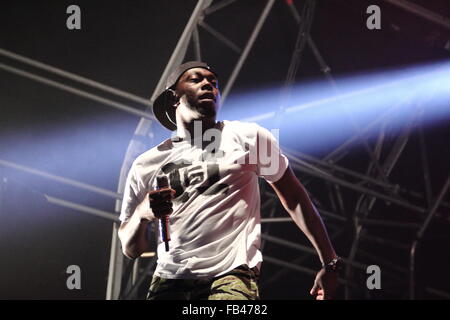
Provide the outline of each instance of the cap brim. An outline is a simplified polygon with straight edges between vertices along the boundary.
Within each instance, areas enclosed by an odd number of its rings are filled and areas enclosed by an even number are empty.
[[[171,131],[176,130],[176,122],[175,107],[169,104],[172,100],[172,93],[168,90],[164,90],[155,100],[153,104],[153,112],[158,121],[166,128]]]

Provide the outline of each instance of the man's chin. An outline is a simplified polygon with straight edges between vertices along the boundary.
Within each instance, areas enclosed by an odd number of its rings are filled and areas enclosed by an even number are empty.
[[[214,102],[211,102],[207,101],[209,102],[204,102],[200,103],[197,109],[199,113],[203,116],[208,117],[215,117],[217,114],[216,106]]]
[[[199,112],[202,118],[206,118],[210,119],[211,118],[215,118],[217,114],[215,110],[204,110]]]

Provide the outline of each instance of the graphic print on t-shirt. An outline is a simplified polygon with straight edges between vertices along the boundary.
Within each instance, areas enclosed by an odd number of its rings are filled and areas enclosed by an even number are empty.
[[[185,203],[195,191],[206,196],[211,195],[216,195],[220,193],[226,193],[229,187],[227,184],[217,183],[220,179],[219,163],[210,162],[210,163],[195,165],[190,161],[181,159],[177,161],[165,164],[161,169],[162,173],[168,176],[171,188],[176,191],[175,200]]]

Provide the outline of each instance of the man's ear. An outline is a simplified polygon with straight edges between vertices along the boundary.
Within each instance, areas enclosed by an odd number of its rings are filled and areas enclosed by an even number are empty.
[[[179,102],[179,98],[175,90],[171,89],[168,89],[168,90],[171,94],[170,100],[170,104],[175,107],[177,106]]]

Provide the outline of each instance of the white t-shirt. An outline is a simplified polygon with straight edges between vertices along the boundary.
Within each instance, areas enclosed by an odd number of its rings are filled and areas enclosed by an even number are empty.
[[[170,250],[166,253],[164,245],[159,239],[157,267],[154,274],[163,278],[186,278],[211,277],[223,274],[242,264],[247,264],[250,268],[259,267],[262,261],[262,255],[260,251],[260,198],[258,182],[258,176],[265,178],[269,182],[276,182],[283,174],[288,166],[288,160],[280,151],[277,141],[272,133],[256,124],[236,121],[218,122],[215,139],[208,139],[214,142],[215,150],[203,149],[197,145],[199,141],[190,142],[185,140],[168,139],[141,155],[134,161],[127,178],[120,217],[120,221],[127,221],[143,198],[152,187],[157,176],[164,175],[168,177],[171,187],[177,191],[173,203],[173,212],[170,216]]]

